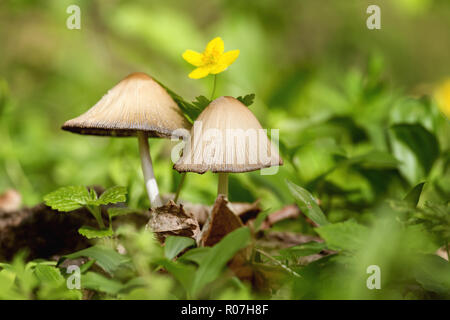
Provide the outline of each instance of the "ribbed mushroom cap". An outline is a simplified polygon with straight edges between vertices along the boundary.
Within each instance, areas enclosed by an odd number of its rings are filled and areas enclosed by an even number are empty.
[[[207,171],[218,172],[246,172],[283,164],[282,160],[277,151],[272,145],[260,124],[249,108],[233,97],[226,96],[215,99],[204,109],[195,122],[191,130],[190,144],[187,144],[179,161],[174,165],[174,169],[180,172],[194,172],[202,174]]]
[[[174,130],[181,128],[185,128],[189,129],[190,125],[177,105],[164,88],[148,75],[144,73],[132,73],[122,80],[97,102],[93,107],[83,114],[78,117],[64,123],[62,129],[80,134],[110,136],[135,136],[137,131],[145,131],[149,137],[158,137],[169,138]]]

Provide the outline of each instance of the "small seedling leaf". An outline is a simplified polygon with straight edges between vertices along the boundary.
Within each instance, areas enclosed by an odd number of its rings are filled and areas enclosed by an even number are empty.
[[[69,186],[60,188],[55,191],[48,194],[44,197],[45,204],[53,209],[64,212],[72,211],[80,208],[90,203],[90,194],[86,187],[82,186]]]
[[[252,94],[248,94],[244,96],[241,96],[237,97],[237,101],[238,100],[248,107],[248,106],[252,105],[254,101],[255,95],[253,92]]]
[[[103,205],[115,203],[120,202],[125,202],[126,200],[127,189],[124,187],[118,186],[114,186],[104,191],[98,199],[97,201],[97,205]]]

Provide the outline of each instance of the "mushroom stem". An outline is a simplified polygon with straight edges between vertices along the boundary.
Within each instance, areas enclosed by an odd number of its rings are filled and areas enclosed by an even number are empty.
[[[159,192],[158,186],[155,177],[153,169],[152,161],[149,150],[148,137],[144,132],[138,132],[139,148],[141,160],[141,164],[143,172],[145,184],[150,202],[150,207],[159,207],[163,205],[160,197]]]
[[[222,194],[228,197],[228,173],[218,173],[219,178],[218,185],[218,195]]]

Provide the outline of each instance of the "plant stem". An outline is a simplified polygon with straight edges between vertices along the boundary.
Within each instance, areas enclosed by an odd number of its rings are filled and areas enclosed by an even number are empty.
[[[222,194],[228,197],[228,173],[218,173],[218,195]]]
[[[159,193],[157,182],[154,174],[151,156],[149,151],[148,136],[143,132],[138,132],[139,148],[141,160],[141,164],[144,177],[144,180],[151,207],[162,207],[162,202]]]
[[[174,201],[176,204],[178,199],[183,185],[186,177],[186,172],[185,172],[183,173],[182,173],[180,182],[179,182],[176,193],[174,200]]]
[[[88,211],[89,210],[96,220],[98,224],[100,229],[105,229],[105,225],[102,218],[101,211],[100,207],[96,206],[87,206]]]
[[[216,88],[217,78],[217,74],[215,74],[214,77],[213,87],[211,95],[210,100],[213,100]]]

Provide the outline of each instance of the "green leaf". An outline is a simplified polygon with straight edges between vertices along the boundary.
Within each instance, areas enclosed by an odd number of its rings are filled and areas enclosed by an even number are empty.
[[[186,101],[180,96],[160,82],[158,80],[154,79],[154,80],[162,86],[168,93],[187,117],[192,124],[201,112],[203,110],[201,109],[195,105],[190,103]]]
[[[423,182],[418,184],[413,188],[413,189],[409,191],[407,195],[405,196],[404,201],[413,206],[416,207],[419,201],[425,182]]]
[[[402,163],[399,167],[402,174],[411,184],[415,184],[426,178],[432,167],[439,155],[439,145],[435,135],[430,132],[422,126],[418,124],[398,124],[391,127],[391,142],[394,156]]]
[[[162,260],[157,263],[162,266],[180,282],[184,289],[188,292],[192,286],[193,280],[192,274],[195,274],[196,268],[192,265],[185,264],[183,263],[175,262],[168,260]]]
[[[44,197],[44,201],[46,205],[56,210],[66,212],[75,210],[80,208],[91,202],[89,192],[86,187],[82,186],[69,186],[60,188],[55,191],[48,194]]]
[[[54,282],[52,283],[64,282],[64,278],[61,274],[59,269],[55,267],[43,264],[37,264],[35,268],[34,267],[34,272],[37,278],[42,282]]]
[[[244,227],[237,229],[227,235],[209,251],[201,262],[199,267],[194,277],[190,293],[194,296],[207,284],[213,281],[218,277],[228,261],[241,249],[247,246],[250,240],[250,232],[248,228]]]
[[[417,262],[416,267],[414,270],[416,280],[426,289],[434,292],[449,295],[450,293],[450,263],[442,258],[436,255],[423,255]]]
[[[100,238],[109,237],[113,235],[114,234],[112,229],[111,228],[105,229],[99,229],[93,228],[89,226],[83,226],[77,230],[82,235],[89,239]]]
[[[183,254],[178,260],[181,261],[189,261],[194,262],[199,265],[202,263],[202,262],[212,249],[211,247],[199,247],[190,250]]]
[[[201,96],[197,96],[193,102],[192,100],[192,103],[200,112],[204,110],[211,102],[212,101],[202,95]]]
[[[307,216],[319,226],[330,224],[322,211],[318,205],[316,199],[305,189],[295,184],[288,180],[286,180],[289,189],[291,193],[295,199],[299,207],[306,216]]]
[[[356,156],[348,159],[341,164],[346,164],[357,165],[364,168],[369,169],[383,169],[396,168],[400,163],[396,158],[389,153],[375,150],[360,156]]]
[[[326,248],[326,244],[320,242],[312,241],[303,244],[280,250],[278,253],[284,257],[289,257],[291,258],[307,256],[315,254],[320,252]]]
[[[191,238],[178,236],[168,236],[165,241],[164,253],[166,258],[170,260],[174,258],[181,252],[185,249],[194,245],[195,245],[195,240]]]
[[[62,257],[58,262],[58,265],[62,263],[65,259],[76,259],[82,257],[87,257],[93,259],[95,259],[97,264],[104,270],[108,273],[112,275],[116,271],[122,266],[126,264],[130,261],[128,257],[120,254],[114,250],[110,248],[102,246],[97,245],[97,246],[90,247]]]
[[[254,101],[255,95],[253,92],[252,94],[248,94],[243,97],[241,96],[237,97],[237,101],[238,100],[248,107],[248,106],[252,105]]]
[[[127,189],[124,187],[118,186],[114,186],[104,191],[98,199],[97,202],[98,205],[103,205],[120,202],[125,202],[126,200]]]
[[[88,272],[81,276],[81,283],[83,288],[102,292],[110,294],[117,294],[124,286],[123,284],[115,280],[107,278],[97,273],[92,272]]]
[[[332,224],[325,225],[315,229],[318,234],[326,241],[327,247],[333,250],[342,250],[353,251],[361,249],[364,246],[365,240],[369,230],[368,228],[353,221],[349,220],[344,222]]]

